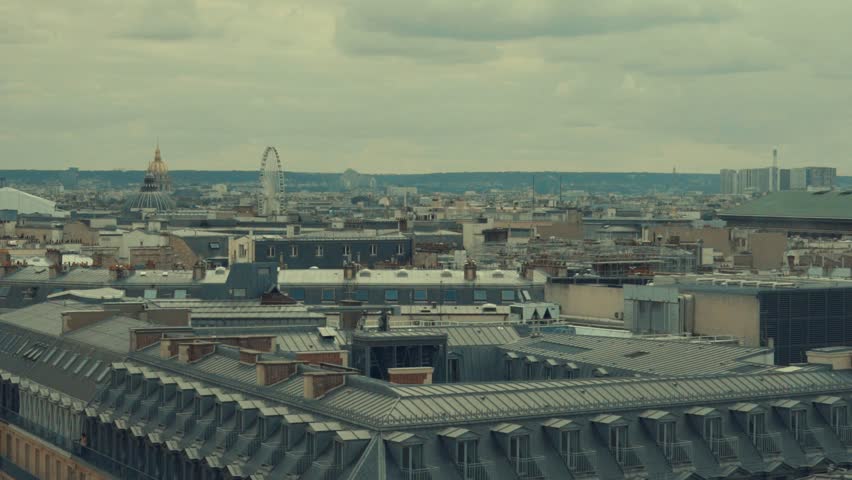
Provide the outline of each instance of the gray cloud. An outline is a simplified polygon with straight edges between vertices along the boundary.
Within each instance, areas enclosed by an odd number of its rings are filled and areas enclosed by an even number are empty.
[[[684,23],[720,22],[736,15],[737,9],[727,0],[709,2],[698,0],[613,0],[605,2],[591,2],[580,0],[541,0],[533,2],[510,0],[496,0],[485,2],[466,2],[455,0],[431,0],[416,2],[393,0],[362,0],[348,4],[345,20],[354,27],[364,30],[390,33],[399,36],[433,37],[480,41],[495,41],[542,37],[568,37],[643,30],[657,26]]]
[[[158,6],[145,0],[39,0],[0,1],[0,72],[0,167],[144,168],[157,136],[171,168],[254,168],[265,145],[276,145],[289,170],[413,171],[518,169],[603,170],[710,171],[725,167],[766,164],[771,146],[780,145],[783,165],[828,164],[852,174],[842,152],[850,151],[852,51],[845,48],[852,2],[825,0],[818,9],[798,0],[752,0],[735,5],[693,0],[653,0],[581,2],[567,0],[463,2],[456,0],[391,1],[225,0],[170,1]]]

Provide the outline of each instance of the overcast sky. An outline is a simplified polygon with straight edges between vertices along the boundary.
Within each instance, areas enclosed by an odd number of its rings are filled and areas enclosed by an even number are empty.
[[[158,139],[171,169],[255,169],[266,144],[277,146],[289,171],[415,172],[480,170],[646,171],[715,172],[720,168],[769,165],[772,146],[779,146],[781,166],[828,165],[852,175],[852,26],[852,0],[749,0],[303,0],[0,0],[0,168],[145,168]]]

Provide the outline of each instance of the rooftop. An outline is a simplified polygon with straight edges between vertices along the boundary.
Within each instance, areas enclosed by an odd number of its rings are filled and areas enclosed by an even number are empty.
[[[721,213],[719,217],[761,217],[784,218],[803,218],[852,221],[852,192],[846,191],[813,192],[805,191],[781,191],[771,193]]]

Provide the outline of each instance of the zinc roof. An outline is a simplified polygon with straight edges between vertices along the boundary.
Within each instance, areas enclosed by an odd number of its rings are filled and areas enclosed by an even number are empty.
[[[744,362],[749,358],[758,356],[769,351],[765,348],[755,348],[716,344],[699,344],[680,341],[670,341],[643,339],[573,335],[557,333],[546,333],[536,337],[526,337],[501,347],[504,351],[517,353],[523,356],[534,355],[540,358],[548,358],[582,363],[607,368],[614,368],[654,375],[702,375],[728,372],[743,365],[755,366],[755,370],[763,370],[773,368],[768,365]],[[690,359],[685,363],[684,358]]]
[[[785,218],[804,218],[819,219],[852,220],[852,195],[841,191],[821,192],[795,191],[782,191],[771,193],[720,213],[721,218],[738,216]]]

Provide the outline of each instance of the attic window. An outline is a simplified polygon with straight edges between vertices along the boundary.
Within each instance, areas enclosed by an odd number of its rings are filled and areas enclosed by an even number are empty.
[[[220,243],[218,242],[210,242],[208,245],[209,249],[220,249]]]
[[[649,352],[645,351],[636,351],[624,355],[624,357],[631,358],[636,358],[649,354]]]

